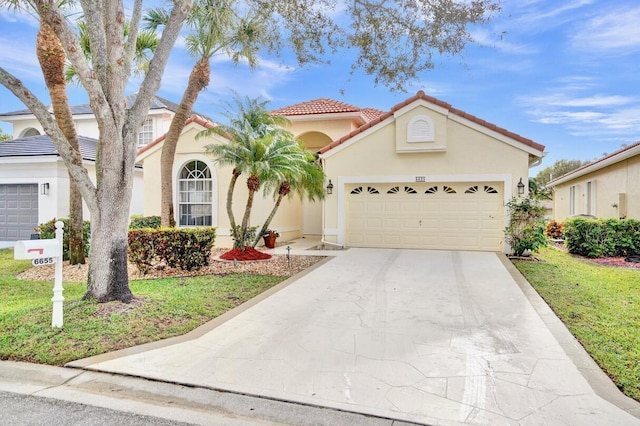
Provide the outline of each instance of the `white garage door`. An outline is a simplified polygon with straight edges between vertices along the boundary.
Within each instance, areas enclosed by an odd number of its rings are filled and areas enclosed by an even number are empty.
[[[5,241],[28,240],[34,232],[34,227],[38,225],[38,184],[0,184],[0,239]]]
[[[370,184],[357,184],[346,187],[347,204],[346,245],[352,247],[411,248],[436,249],[501,251],[503,235],[503,191],[501,183],[493,182],[460,183]]]

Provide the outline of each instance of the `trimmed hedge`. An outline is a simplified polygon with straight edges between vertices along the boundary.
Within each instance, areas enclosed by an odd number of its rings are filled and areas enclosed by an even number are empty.
[[[147,229],[145,228],[159,229],[161,226],[161,216],[151,216],[133,215],[130,222],[129,229]]]
[[[593,258],[598,257],[614,257],[640,253],[640,221],[633,219],[596,219],[577,217],[569,219],[564,222],[563,231],[565,239],[565,245],[570,253]]]
[[[170,228],[152,229],[130,229],[128,238],[129,248],[129,260],[134,263],[142,274],[146,274],[154,264],[163,261],[170,267],[176,267],[188,271],[208,265],[209,255],[215,241],[216,233],[216,228]]]
[[[59,220],[64,223],[63,245],[63,260],[69,260],[69,218],[55,219],[55,218],[45,223],[43,223],[34,228],[35,232],[39,234],[40,239],[55,239],[55,222]],[[83,223],[83,235],[85,256],[89,256],[90,242],[90,222],[85,220]]]

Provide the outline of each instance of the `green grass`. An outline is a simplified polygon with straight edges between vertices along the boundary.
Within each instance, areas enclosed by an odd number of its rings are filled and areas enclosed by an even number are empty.
[[[628,396],[640,401],[640,270],[602,266],[584,260],[552,248],[545,248],[540,251],[538,255],[542,262],[514,261],[515,265],[605,372],[609,375],[617,386]]]
[[[142,299],[142,303],[127,305],[115,302],[103,304],[82,300],[86,287],[84,283],[64,283],[64,328],[51,328],[52,301],[51,303],[53,282],[34,282],[18,280],[15,275],[31,266],[29,261],[13,261],[13,250],[0,250],[0,359],[22,361],[54,365],[62,365],[70,361],[170,337],[184,334],[283,281],[287,277],[259,276],[240,274],[186,278],[174,278],[131,281],[130,286],[135,296]]]

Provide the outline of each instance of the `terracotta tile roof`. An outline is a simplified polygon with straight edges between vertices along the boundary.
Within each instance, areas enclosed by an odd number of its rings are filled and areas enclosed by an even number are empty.
[[[384,114],[385,114],[385,112],[374,108],[364,108],[360,111],[367,117],[367,121],[370,121],[375,119]]]
[[[355,112],[359,112],[363,110],[358,107],[335,100],[324,98],[320,98],[318,99],[312,100],[280,108],[273,111],[271,114],[289,116],[338,113]]]
[[[576,169],[554,179],[547,183],[547,186],[552,187],[561,182],[560,181],[564,182],[572,179],[571,176],[575,175],[576,178],[588,173],[599,170],[601,168],[612,163],[602,164],[602,163],[611,158],[635,149],[640,147],[640,140],[630,145],[621,148],[613,152],[595,160],[587,163]],[[616,161],[616,162],[628,157],[630,155],[625,155]],[[628,154],[633,155],[631,152]]]
[[[216,124],[209,120],[201,116],[196,114],[192,114],[189,119],[185,120],[185,127],[192,123],[196,123],[206,128],[210,128],[215,126]],[[153,147],[164,141],[166,137],[166,133],[164,134],[148,144],[142,147],[137,151],[137,156],[147,151]]]
[[[420,90],[417,94],[396,105],[389,111],[368,122],[341,138],[322,148],[319,152],[321,154],[325,153],[335,147],[340,145],[359,134],[385,120],[393,116],[395,112],[408,105],[418,100],[422,100],[439,106],[447,110],[451,113],[464,118],[533,148],[540,151],[544,151],[545,146],[537,143],[530,139],[521,136],[463,111],[452,107],[452,105],[433,97],[426,95],[424,91]]]

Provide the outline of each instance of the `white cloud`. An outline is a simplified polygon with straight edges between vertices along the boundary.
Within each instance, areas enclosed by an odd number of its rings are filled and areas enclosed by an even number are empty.
[[[496,35],[485,29],[476,29],[471,34],[472,38],[477,45],[494,48],[503,53],[520,55],[536,53],[538,52],[538,48],[529,44],[523,44],[510,41],[509,35],[507,34]]]
[[[535,95],[518,97],[517,103],[525,109],[534,122],[561,127],[569,135],[601,141],[608,140],[626,141],[630,139],[637,139],[640,134],[640,96],[634,96],[593,92],[599,83],[593,78],[581,76],[570,76],[564,78],[554,87],[539,91]]]
[[[614,9],[609,9],[606,14],[601,14],[587,21],[584,25],[579,27],[571,37],[571,44],[576,48],[590,52],[594,51],[621,54],[629,54],[634,53],[640,50],[640,7],[637,6],[634,8],[627,7]]]

